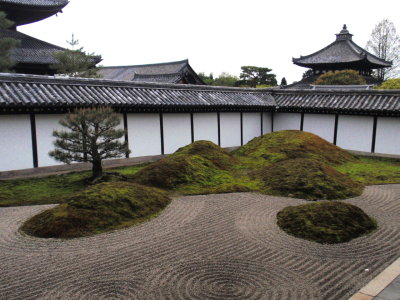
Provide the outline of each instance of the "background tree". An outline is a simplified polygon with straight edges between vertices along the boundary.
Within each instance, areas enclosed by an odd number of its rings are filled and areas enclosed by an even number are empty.
[[[15,64],[15,63],[11,58],[11,53],[12,49],[19,45],[19,41],[15,39],[6,37],[2,38],[0,38],[0,72],[10,72]],[[6,14],[4,12],[0,11],[0,29],[1,31],[6,30],[11,27],[14,23],[6,18]]]
[[[353,70],[341,70],[343,71],[330,72],[320,75],[314,83],[316,85],[361,85],[366,84],[365,80],[357,71]]]
[[[58,63],[50,66],[55,70],[57,74],[60,74],[72,77],[76,77],[97,78],[101,76],[97,72],[99,68],[95,65],[101,60],[101,56],[90,53],[85,52],[82,47],[75,49],[75,47],[79,45],[79,41],[74,39],[73,33],[71,40],[66,42],[71,46],[71,49],[66,49],[63,51],[56,52],[53,56],[57,59]]]
[[[383,81],[384,79],[395,77],[399,73],[400,61],[400,38],[393,23],[387,19],[384,19],[376,25],[371,34],[371,38],[367,43],[366,49],[384,60],[392,62],[392,67],[380,69],[376,70],[376,76]]]
[[[268,73],[272,71],[272,69],[260,67],[252,66],[242,66],[241,69],[240,79],[237,84],[241,86],[249,86],[254,88],[258,85],[264,85],[273,86],[277,85],[276,76],[275,74],[270,74]]]
[[[286,86],[287,84],[286,78],[284,77],[283,77],[280,84],[282,86]]]
[[[303,73],[302,78],[303,79],[310,77],[314,75],[314,73],[312,69],[309,69]]]
[[[210,73],[208,77],[204,72],[199,72],[198,75],[207,85],[213,85],[214,80],[213,73]]]
[[[54,144],[56,149],[49,152],[49,155],[59,161],[69,164],[74,161],[77,162],[88,162],[92,163],[92,171],[93,179],[101,178],[103,174],[102,163],[104,159],[121,157],[130,151],[126,142],[122,143],[119,139],[125,135],[125,130],[116,128],[120,123],[120,117],[110,108],[92,108],[88,109],[80,109],[75,112],[67,114],[59,123],[68,129],[68,131],[58,130],[53,131],[53,136],[57,138]]]
[[[228,86],[232,87],[236,85],[236,83],[239,79],[238,77],[225,72],[222,72],[214,81],[212,85],[217,86]]]
[[[396,78],[394,79],[389,79],[385,81],[379,86],[375,87],[375,89],[399,89],[400,91],[400,78]]]

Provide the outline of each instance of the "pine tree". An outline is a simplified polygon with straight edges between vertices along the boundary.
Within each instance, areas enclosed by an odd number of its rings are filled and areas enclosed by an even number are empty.
[[[6,37],[0,39],[0,72],[10,72],[15,64],[15,63],[11,58],[11,52],[19,43],[19,41],[12,38],[8,38]],[[0,30],[3,31],[8,30],[12,25],[13,27],[13,22],[7,19],[5,13],[0,11]]]
[[[286,86],[287,84],[286,78],[284,77],[283,77],[280,84],[282,86]]]
[[[120,117],[110,108],[92,108],[88,109],[79,109],[72,113],[67,114],[59,123],[68,129],[67,131],[53,131],[53,136],[57,138],[54,144],[56,149],[49,152],[49,155],[59,161],[69,164],[72,162],[88,162],[92,163],[92,171],[93,179],[101,178],[103,174],[102,163],[104,159],[120,157],[130,152],[126,142],[122,143],[119,139],[125,135],[125,130],[116,128],[120,123]]]
[[[66,49],[63,51],[56,52],[53,56],[57,59],[58,63],[51,66],[55,71],[57,75],[59,74],[71,77],[75,77],[96,78],[100,77],[97,72],[99,68],[95,64],[101,60],[101,56],[97,55],[93,53],[86,53],[82,47],[75,49],[75,47],[79,45],[79,41],[75,39],[73,33],[71,40],[66,42],[71,46],[71,49]]]

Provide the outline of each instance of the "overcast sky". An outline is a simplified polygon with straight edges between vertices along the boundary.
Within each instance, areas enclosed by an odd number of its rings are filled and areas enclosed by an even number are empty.
[[[190,64],[196,72],[213,73],[217,75],[224,71],[239,76],[241,66],[250,65],[272,68],[279,82],[283,76],[290,82],[300,80],[305,68],[293,65],[292,58],[310,54],[324,47],[335,40],[335,34],[341,30],[343,24],[347,24],[350,33],[354,34],[353,40],[360,46],[365,46],[375,25],[385,18],[391,20],[400,32],[400,0],[337,0],[333,1],[315,0],[280,0],[275,1],[259,0],[205,0],[201,1],[181,0],[71,0],[62,13],[39,22],[19,27],[19,31],[60,46],[67,47],[67,42],[73,33],[85,50],[103,55],[103,66],[146,64],[182,60],[188,58]]]

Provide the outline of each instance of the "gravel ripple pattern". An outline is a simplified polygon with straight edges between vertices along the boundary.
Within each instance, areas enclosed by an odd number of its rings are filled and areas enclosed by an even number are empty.
[[[376,219],[379,227],[375,232],[347,243],[334,245],[323,245],[289,236],[278,228],[276,221],[276,213],[286,206],[302,204],[304,200],[276,197],[250,193],[189,196],[177,198],[159,217],[138,226],[91,237],[69,240],[41,239],[27,236],[19,231],[21,224],[28,218],[52,206],[39,206],[0,208],[0,299],[41,299],[45,300],[62,299],[169,299],[173,300],[208,299],[212,300],[245,299],[328,299],[346,299],[356,292],[400,255],[400,185],[367,186],[362,196],[344,201],[358,206]]]

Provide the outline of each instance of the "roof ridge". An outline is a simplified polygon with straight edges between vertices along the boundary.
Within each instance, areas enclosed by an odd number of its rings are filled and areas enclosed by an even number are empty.
[[[188,59],[184,59],[186,60],[178,61],[169,62],[159,63],[147,64],[133,65],[115,66],[103,66],[102,69],[113,68],[125,68],[138,67],[151,66],[166,65],[171,64],[169,65],[184,63],[188,63]]]

